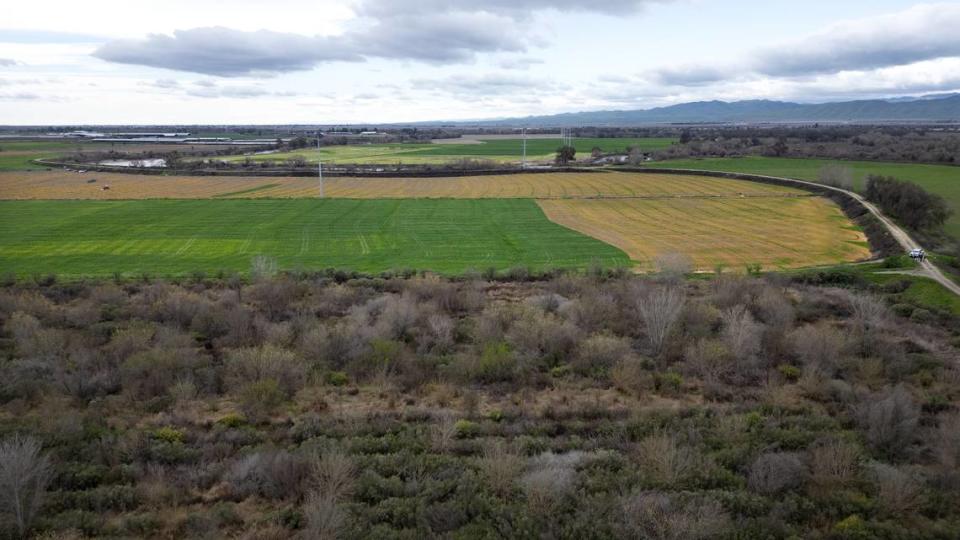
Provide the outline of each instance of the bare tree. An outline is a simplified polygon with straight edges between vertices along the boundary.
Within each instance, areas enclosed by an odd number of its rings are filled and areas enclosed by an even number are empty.
[[[690,257],[682,253],[674,252],[670,253],[664,253],[657,256],[654,261],[657,268],[660,273],[669,278],[679,278],[693,271],[693,262]]]
[[[13,520],[21,537],[25,537],[34,518],[40,509],[46,488],[52,476],[52,469],[48,457],[41,453],[42,446],[35,438],[14,436],[0,443],[0,512],[9,515]]]
[[[357,468],[352,458],[341,450],[335,449],[323,453],[312,464],[314,483],[317,487],[317,491],[338,500],[348,496],[353,492],[354,478],[357,472]]]
[[[303,539],[318,540],[333,540],[340,537],[347,530],[348,514],[335,497],[326,493],[318,492],[310,495],[303,507],[303,513],[306,520],[306,526],[302,533]]]
[[[834,164],[824,166],[819,170],[818,175],[819,182],[826,185],[847,190],[853,190],[853,173],[850,167]]]
[[[757,458],[750,468],[750,473],[748,479],[748,484],[751,489],[760,493],[770,495],[799,486],[807,476],[807,468],[798,454],[790,452],[771,452],[763,454]]]
[[[871,396],[864,401],[858,410],[860,423],[871,446],[892,455],[899,455],[913,442],[920,414],[920,409],[904,386],[898,386],[892,389],[888,389],[878,396]]]
[[[664,344],[680,315],[684,306],[685,298],[683,292],[675,288],[669,287],[657,287],[641,296],[638,302],[638,309],[645,325],[646,333],[649,343],[655,354],[659,354]]]
[[[752,367],[755,359],[760,351],[763,326],[755,321],[751,313],[743,305],[739,305],[722,312],[722,319],[724,324],[723,331],[724,342],[741,367]]]

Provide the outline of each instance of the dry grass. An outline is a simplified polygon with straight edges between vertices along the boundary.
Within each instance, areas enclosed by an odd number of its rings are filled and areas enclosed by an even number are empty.
[[[664,253],[681,252],[693,259],[695,270],[712,270],[718,263],[732,269],[755,263],[769,269],[801,267],[865,259],[871,255],[863,233],[855,229],[837,206],[825,199],[816,197],[750,198],[733,198],[637,199],[614,199],[544,200],[538,201],[548,218],[555,222],[618,247],[641,264],[641,268],[650,269],[657,256]]]
[[[630,173],[586,173],[527,174],[446,178],[330,178],[325,181],[325,194],[333,198],[567,198],[636,197],[648,198],[801,196],[803,192],[789,188],[735,180],[689,176]],[[62,171],[0,172],[0,199],[139,199],[162,198],[210,198],[313,197],[318,194],[317,180],[312,178],[222,176],[154,176],[114,173],[79,173]],[[110,185],[110,190],[101,190],[103,185]],[[97,178],[96,184],[87,182]]]

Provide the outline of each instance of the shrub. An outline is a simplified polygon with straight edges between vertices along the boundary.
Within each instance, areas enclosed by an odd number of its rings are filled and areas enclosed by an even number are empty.
[[[798,454],[790,452],[773,452],[760,455],[751,465],[748,480],[748,486],[756,492],[767,495],[772,495],[799,487],[805,481],[807,474],[807,469],[802,459]]]
[[[486,383],[492,383],[512,380],[514,373],[514,360],[507,344],[503,342],[487,344],[480,357],[474,376],[476,380]]]
[[[726,345],[742,370],[755,367],[757,356],[760,351],[763,326],[755,321],[750,312],[743,305],[739,305],[722,312],[723,328],[723,338]]]
[[[528,504],[535,513],[546,513],[556,505],[573,490],[575,468],[584,455],[578,452],[572,452],[565,454],[556,454],[549,452],[530,458],[527,472],[520,478],[519,483],[527,497]]]
[[[182,443],[184,440],[184,435],[183,431],[177,429],[169,426],[165,426],[158,429],[153,432],[153,437],[158,440],[169,443]]]
[[[278,382],[273,379],[265,379],[252,382],[240,388],[239,395],[240,407],[248,417],[259,421],[273,412],[288,399],[287,394],[283,392]]]
[[[794,331],[790,335],[794,353],[801,363],[810,366],[829,377],[833,376],[836,371],[845,342],[844,336],[834,328],[822,324],[820,325],[807,325]]]

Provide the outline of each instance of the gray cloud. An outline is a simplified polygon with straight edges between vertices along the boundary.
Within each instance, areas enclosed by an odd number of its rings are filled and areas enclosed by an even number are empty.
[[[796,76],[839,72],[849,70],[866,70],[908,64],[921,61],[960,55],[960,4],[932,4],[917,6],[902,12],[833,26],[826,31],[787,45],[761,51],[756,56],[755,70],[766,75],[783,76]]]
[[[332,39],[266,31],[246,32],[220,27],[205,27],[186,30],[177,30],[171,35],[151,34],[146,39],[113,41],[102,46],[93,53],[95,57],[112,62],[139,65],[222,76],[235,76],[260,73],[271,73],[310,69],[320,62],[336,60],[359,60],[358,56],[337,46]]]
[[[18,62],[12,59],[4,58],[0,58],[0,66],[5,67],[14,66],[18,64]]]
[[[711,66],[703,66],[694,65],[690,66],[685,66],[662,68],[653,73],[653,77],[658,83],[670,86],[696,86],[705,85],[726,79],[729,75],[729,71]]]
[[[102,45],[92,55],[106,61],[222,76],[265,75],[311,69],[322,63],[339,61],[354,62],[374,58],[408,60],[442,64],[470,62],[479,53],[525,51],[537,38],[530,28],[529,15],[535,11],[550,10],[592,12],[608,14],[635,12],[648,4],[673,0],[612,0],[594,5],[572,0],[481,0],[468,2],[464,0],[361,0],[357,7],[359,18],[349,31],[339,36],[325,37],[266,31],[247,32],[221,27],[205,27],[174,31],[172,35],[151,34],[142,39],[113,41]]]
[[[232,98],[245,99],[263,97],[291,97],[299,95],[293,92],[280,92],[272,91],[256,86],[229,85],[227,86],[198,87],[186,89],[186,94],[194,97],[209,98]]]
[[[498,64],[499,68],[510,70],[523,70],[535,65],[543,64],[545,61],[535,58],[523,57],[521,58],[513,58],[501,60]]]
[[[549,81],[511,75],[497,74],[486,74],[482,75],[467,75],[453,76],[436,79],[415,79],[412,83],[413,88],[421,90],[432,90],[462,96],[498,96],[516,94],[538,94],[560,90],[566,87]]]

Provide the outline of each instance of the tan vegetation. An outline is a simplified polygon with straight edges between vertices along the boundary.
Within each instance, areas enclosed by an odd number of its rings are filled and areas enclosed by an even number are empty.
[[[745,197],[804,196],[805,192],[789,188],[735,180],[690,176],[626,173],[578,172],[430,178],[329,178],[325,180],[325,195],[332,198],[545,198],[588,197],[637,197],[664,198],[741,196]],[[46,171],[42,172],[0,172],[0,199],[137,199],[160,198],[210,198],[313,197],[319,194],[317,178],[303,177],[191,176],[159,176],[112,173]],[[101,189],[109,184],[110,190]]]
[[[639,199],[575,199],[538,201],[548,218],[555,222],[618,247],[647,269],[656,270],[655,260],[662,254],[680,252],[690,257],[696,270],[709,271],[720,265],[741,270],[747,264],[757,264],[769,269],[800,267],[866,259],[871,255],[864,234],[854,228],[838,207],[823,198],[702,198],[649,200]]]

